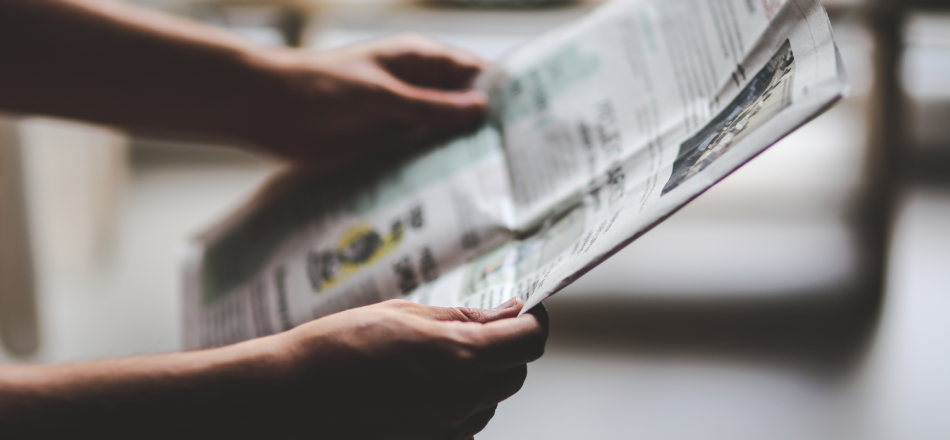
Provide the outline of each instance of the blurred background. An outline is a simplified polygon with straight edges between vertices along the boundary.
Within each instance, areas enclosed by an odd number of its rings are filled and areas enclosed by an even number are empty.
[[[950,1],[826,0],[837,42],[852,82],[851,96],[747,165],[679,213],[547,302],[553,326],[546,356],[533,365],[522,392],[504,403],[480,439],[688,439],[925,439],[950,438],[950,212]],[[227,149],[133,138],[113,129],[39,117],[0,117],[0,362],[67,362],[178,350],[181,342],[180,259],[186,238],[229,213],[276,169],[275,163]],[[494,59],[519,43],[585,14],[601,2],[487,1],[139,0],[141,4],[222,26],[263,44],[323,49],[406,31],[424,34]]]

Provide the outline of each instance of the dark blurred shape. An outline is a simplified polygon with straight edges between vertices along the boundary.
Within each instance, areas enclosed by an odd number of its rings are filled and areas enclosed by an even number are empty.
[[[14,124],[8,121],[0,121],[0,337],[9,352],[18,356],[26,356],[36,351],[39,345],[38,317],[36,299],[36,292],[32,253],[20,148]]]
[[[908,144],[907,152],[910,157],[907,171],[914,180],[932,182],[950,182],[950,123],[950,69],[950,11],[914,11],[907,16],[903,31],[904,44],[900,65],[900,85],[906,110],[902,122],[906,128]]]
[[[691,298],[625,300],[575,301],[565,304],[556,299],[549,301],[549,309],[555,323],[551,337],[552,343],[567,347],[599,348],[613,351],[653,355],[676,354],[754,362],[778,362],[830,372],[846,372],[861,353],[870,332],[877,319],[877,304],[858,295],[822,296],[797,295],[780,298],[713,299]]]

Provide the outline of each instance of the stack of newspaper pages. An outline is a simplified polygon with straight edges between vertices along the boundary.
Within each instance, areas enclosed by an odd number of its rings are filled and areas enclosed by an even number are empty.
[[[545,34],[507,54],[479,79],[479,86],[489,93],[492,108],[488,122],[478,131],[429,148],[384,169],[361,167],[333,177],[280,176],[227,220],[195,238],[185,261],[185,345],[189,348],[218,346],[277,332],[338,311],[394,298],[441,306],[491,307],[517,295],[526,302],[525,311],[579,278],[787,134],[828,108],[846,93],[847,82],[826,12],[817,0],[615,0],[571,24]]]

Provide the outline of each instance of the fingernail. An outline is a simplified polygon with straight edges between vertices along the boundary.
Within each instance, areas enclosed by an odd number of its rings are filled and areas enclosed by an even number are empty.
[[[456,99],[457,104],[463,107],[482,107],[486,105],[487,101],[487,96],[483,92],[479,91],[470,91],[461,95]]]
[[[512,298],[507,301],[494,308],[497,310],[502,310],[512,308],[517,304],[517,300],[516,298]]]

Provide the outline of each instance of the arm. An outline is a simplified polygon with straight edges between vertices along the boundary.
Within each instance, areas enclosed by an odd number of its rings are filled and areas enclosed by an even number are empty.
[[[423,137],[472,128],[480,122],[485,108],[485,95],[467,88],[483,63],[472,55],[413,36],[318,53],[260,47],[217,28],[126,5],[98,0],[0,0],[0,109],[55,115],[164,134],[212,137],[253,144],[284,158],[301,159],[328,170],[386,147],[407,145]]]
[[[283,333],[218,349],[84,364],[33,367],[9,366],[0,368],[0,430],[6,438],[296,438],[378,438],[465,439],[480,431],[490,419],[498,402],[517,392],[526,376],[526,363],[541,357],[546,337],[546,314],[516,316],[522,304],[518,299],[504,308],[485,310],[427,307],[399,300],[334,314]]]

